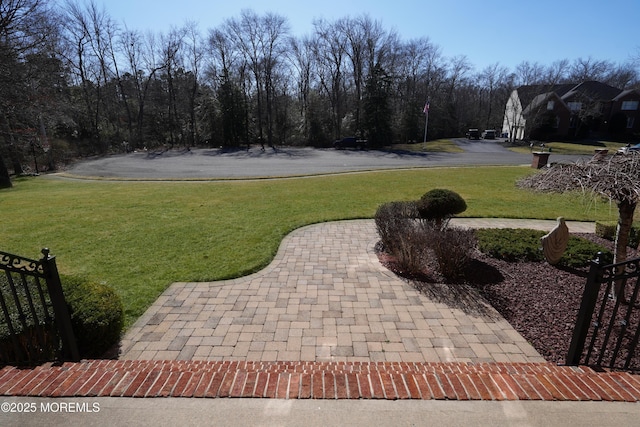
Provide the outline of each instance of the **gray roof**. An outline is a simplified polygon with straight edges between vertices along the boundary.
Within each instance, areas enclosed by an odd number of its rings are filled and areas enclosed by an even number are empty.
[[[533,102],[535,98],[542,94],[546,94],[555,93],[560,99],[566,99],[577,94],[588,97],[593,100],[604,101],[610,101],[614,99],[623,92],[622,90],[597,81],[586,81],[578,84],[574,83],[562,84],[538,85],[528,85],[517,88],[519,98],[524,109]]]
[[[564,95],[560,95],[563,99],[571,96],[575,94],[579,94],[595,101],[611,101],[622,92],[622,90],[596,81],[587,81],[577,85]]]

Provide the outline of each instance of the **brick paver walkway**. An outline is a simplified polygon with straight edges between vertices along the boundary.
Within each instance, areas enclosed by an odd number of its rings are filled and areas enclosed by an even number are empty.
[[[129,331],[122,341],[122,359],[161,360],[205,360],[389,362],[544,362],[543,358],[495,311],[470,289],[453,295],[444,287],[431,289],[426,296],[382,266],[374,252],[374,245],[378,239],[374,222],[369,219],[318,224],[298,229],[285,238],[275,259],[266,269],[254,275],[234,280],[209,283],[174,283]]]
[[[501,317],[473,293],[451,296],[439,291],[422,294],[381,267],[372,248],[377,239],[372,221],[350,221],[309,226],[296,231],[285,239],[274,261],[263,271],[241,279],[211,283],[174,283],[124,337],[122,360],[91,360],[54,366],[47,364],[32,369],[0,368],[0,396],[38,396],[237,397],[344,399],[387,399],[640,401],[640,376],[625,373],[597,372],[585,367],[565,367],[546,363]],[[511,220],[460,220],[457,225],[503,227],[531,226]],[[593,232],[593,224],[568,223],[572,232]],[[537,222],[532,226],[549,230],[554,226],[552,222]]]

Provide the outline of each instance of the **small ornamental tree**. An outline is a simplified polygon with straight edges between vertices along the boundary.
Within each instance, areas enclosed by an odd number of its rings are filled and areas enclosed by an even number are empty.
[[[635,211],[637,204],[640,199],[640,153],[630,152],[629,154],[604,157],[596,155],[588,161],[580,161],[569,164],[558,164],[522,180],[518,182],[518,186],[538,191],[555,192],[580,191],[587,192],[607,199],[616,203],[619,213],[615,240],[614,263],[623,262],[627,257],[627,249]],[[619,283],[616,283],[616,295],[619,295]]]
[[[597,195],[616,203],[619,213],[615,244],[614,262],[621,262],[627,260],[627,247],[636,206],[640,198],[640,153],[631,152],[627,155],[617,155],[606,157],[595,156],[588,161],[580,161],[568,164],[557,164],[547,169],[519,181],[517,186],[543,192],[554,192],[581,191]]]
[[[451,217],[465,211],[467,207],[466,203],[462,197],[457,193],[451,190],[445,189],[433,189],[424,194],[417,203],[419,218],[424,220],[433,221],[437,228],[441,229],[446,227]]]

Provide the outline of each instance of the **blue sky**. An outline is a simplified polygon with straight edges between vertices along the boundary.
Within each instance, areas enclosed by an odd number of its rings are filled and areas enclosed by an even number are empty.
[[[349,16],[353,17],[365,14],[381,22],[385,29],[395,29],[402,40],[426,37],[441,48],[443,55],[448,57],[466,55],[477,71],[497,62],[513,70],[517,64],[525,60],[546,65],[561,59],[591,58],[619,63],[627,62],[633,56],[640,56],[640,0],[537,0],[531,1],[507,0],[390,0],[326,0],[312,1],[296,0],[111,0],[107,1],[95,0],[98,5],[104,4],[105,9],[113,19],[129,28],[144,31],[165,32],[188,21],[197,22],[203,36],[208,29],[218,27],[228,18],[238,17],[243,9],[251,9],[258,13],[273,12],[288,18],[293,35],[311,34],[313,19],[320,18],[331,20]]]

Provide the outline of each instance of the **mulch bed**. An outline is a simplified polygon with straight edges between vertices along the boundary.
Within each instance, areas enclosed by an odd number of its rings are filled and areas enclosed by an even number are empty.
[[[565,363],[586,281],[588,267],[580,269],[564,269],[552,266],[545,262],[505,262],[477,252],[466,277],[465,284],[446,285],[435,274],[409,274],[399,270],[393,259],[383,252],[378,251],[380,261],[393,272],[407,280],[420,290],[429,292],[429,296],[433,297],[433,288],[466,288],[474,292],[478,292],[549,362],[560,364]],[[592,234],[575,234],[587,238],[613,251],[613,243]],[[640,367],[640,355],[636,354],[632,365]],[[629,248],[628,258],[638,256],[636,252]],[[451,301],[460,297],[459,291]]]

